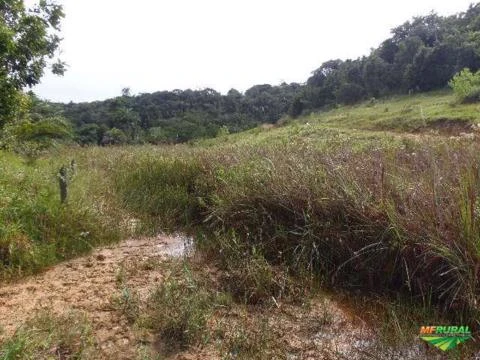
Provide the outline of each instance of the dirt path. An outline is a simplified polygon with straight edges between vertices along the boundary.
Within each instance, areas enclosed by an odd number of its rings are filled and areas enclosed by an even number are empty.
[[[131,345],[135,337],[125,319],[112,307],[112,298],[119,293],[118,284],[121,268],[130,264],[167,256],[182,256],[185,246],[183,237],[171,237],[159,236],[154,238],[135,240],[128,240],[114,246],[97,249],[89,256],[72,260],[58,265],[45,272],[16,283],[0,287],[0,334],[0,338],[11,335],[19,325],[42,309],[50,309],[55,313],[65,312],[70,309],[84,311],[91,320],[94,334],[98,342],[100,350],[99,358],[120,359],[130,359],[136,357],[131,353],[136,347]],[[133,280],[138,291],[147,290],[161,279],[162,275],[159,270],[139,273]]]

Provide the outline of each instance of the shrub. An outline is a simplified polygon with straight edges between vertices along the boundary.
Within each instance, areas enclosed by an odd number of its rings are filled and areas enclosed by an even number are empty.
[[[121,130],[116,128],[113,128],[107,131],[106,131],[101,141],[102,145],[118,145],[127,143],[128,138],[126,134]]]
[[[453,78],[449,83],[450,86],[453,90],[458,99],[462,103],[471,103],[480,101],[480,71],[474,73],[467,69],[463,69],[460,73],[456,74]]]
[[[337,99],[340,103],[346,104],[350,105],[358,102],[365,98],[366,94],[365,89],[361,86],[357,84],[353,83],[345,83],[340,87],[336,93]]]
[[[57,147],[62,144],[70,143],[73,138],[71,125],[63,118],[59,117],[43,118],[37,121],[24,120],[10,124],[4,128],[0,134],[0,148],[12,150],[19,154],[27,156],[31,158],[36,158],[43,154],[47,153],[51,149]]]

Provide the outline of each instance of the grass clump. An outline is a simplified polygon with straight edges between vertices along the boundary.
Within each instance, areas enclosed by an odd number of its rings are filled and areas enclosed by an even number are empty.
[[[4,360],[31,359],[39,360],[46,359],[95,359],[94,345],[95,343],[89,323],[84,314],[72,312],[64,315],[55,315],[49,311],[45,311],[40,313],[17,330],[15,334],[0,345],[0,359]]]
[[[135,271],[135,269],[130,268],[127,270],[123,264],[118,268],[116,275],[116,280],[117,286],[119,290],[119,294],[112,297],[111,302],[114,308],[125,316],[129,324],[134,324],[140,315],[141,300],[139,295],[137,291],[129,286],[128,281],[128,276],[133,274],[131,273]]]
[[[234,297],[238,301],[250,304],[255,304],[276,301],[275,299],[281,297],[285,286],[283,281],[274,271],[272,267],[262,256],[256,254],[244,258],[242,264],[230,265],[228,270],[223,274],[222,279],[225,289],[231,293]]]
[[[201,283],[202,279],[189,269],[188,265],[184,264],[180,267],[174,268],[172,272],[152,293],[147,301],[143,315],[139,321],[140,325],[153,331],[158,335],[161,342],[170,349],[184,349],[190,345],[204,342],[208,338],[207,323],[215,307],[218,303],[216,294],[209,291],[211,287]],[[217,298],[224,299],[224,297]]]
[[[113,298],[113,304],[114,308],[121,312],[125,317],[130,324],[133,324],[138,318],[140,314],[140,301],[138,293],[126,285],[124,284],[120,290],[120,294]]]
[[[177,179],[176,171],[165,170],[164,164],[178,159],[196,158],[179,166],[196,169],[188,182],[183,182],[181,194],[172,191],[168,206],[161,205],[155,208],[155,215],[163,219],[171,219],[176,196],[179,204],[192,203],[193,207],[180,206],[181,212],[191,208],[188,221],[201,236],[197,237],[198,248],[208,253],[228,270],[229,282],[241,285],[235,296],[252,303],[267,296],[277,296],[282,290],[282,276],[277,279],[269,266],[283,267],[288,274],[313,274],[329,285],[386,294],[406,293],[418,299],[433,297],[445,310],[455,309],[454,313],[475,310],[480,288],[478,284],[480,257],[478,250],[479,228],[477,202],[480,185],[476,155],[478,144],[459,142],[455,139],[425,139],[421,142],[408,139],[370,138],[350,136],[340,133],[336,137],[328,133],[325,138],[314,136],[315,142],[304,136],[302,142],[285,143],[274,134],[269,142],[259,146],[257,142],[214,146],[194,150],[186,148],[163,151],[163,157],[150,156],[147,161],[132,160],[130,168],[137,168],[132,174],[125,173],[126,178],[134,178],[139,187],[148,186],[145,208],[150,209],[150,199],[165,194],[170,185],[165,176]],[[138,212],[142,211],[142,198],[136,198]]]
[[[263,316],[247,323],[247,320],[236,322],[229,324],[223,324],[224,328],[224,332],[221,345],[221,349],[222,359],[229,360],[237,359],[241,360],[256,359],[254,360],[279,359],[287,359],[286,354],[282,353],[283,348],[282,345],[277,343],[274,333],[266,317]]]
[[[217,264],[222,271],[219,280],[219,285],[228,293],[232,295],[234,300],[242,304],[259,305],[278,305],[277,301],[295,301],[306,295],[307,289],[307,282],[299,278],[295,279],[290,275],[287,268],[272,265],[255,247],[250,248],[244,244],[241,240],[231,233],[229,236],[217,234],[214,242],[217,248],[208,250],[203,248],[204,253],[210,252],[211,256],[217,259]]]
[[[115,186],[126,208],[151,220],[164,230],[176,231],[180,228],[185,228],[198,219],[198,215],[201,210],[199,199],[201,195],[198,180],[202,175],[202,169],[198,161],[193,158],[184,158],[173,156],[165,157],[142,156],[134,160],[137,164],[133,167],[123,167],[115,173]]]

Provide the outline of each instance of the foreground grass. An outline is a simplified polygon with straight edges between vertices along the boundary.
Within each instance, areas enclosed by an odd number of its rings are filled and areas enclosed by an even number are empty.
[[[55,315],[47,310],[36,315],[29,321],[17,330],[17,331],[11,338],[0,345],[0,359],[4,360],[29,359],[45,360],[50,359],[95,359],[94,341],[89,322],[83,314],[73,312],[65,315]]]
[[[303,295],[301,304],[290,298],[278,298],[273,301],[270,294],[262,293],[255,304],[245,302],[250,289],[237,289],[236,293],[243,292],[244,296],[238,296],[226,290],[231,284],[216,268],[203,259],[197,257],[183,260],[145,264],[141,263],[130,267],[123,275],[130,285],[129,291],[132,295],[137,291],[129,276],[139,276],[138,271],[144,272],[159,268],[165,275],[164,281],[152,286],[149,296],[130,301],[136,305],[117,307],[128,319],[131,315],[129,308],[134,307],[136,315],[132,325],[135,329],[140,343],[139,352],[141,359],[185,357],[231,359],[301,359],[305,358],[340,359],[403,359],[438,358],[438,351],[429,348],[418,338],[419,324],[444,323],[449,321],[431,307],[419,307],[409,300],[388,301],[384,298],[375,298],[357,295],[353,300],[351,294],[333,293],[329,294],[316,290]],[[475,342],[471,341],[448,353],[447,359],[459,359],[472,358],[477,348]],[[280,270],[270,267],[269,271],[273,276],[265,277],[264,283],[277,283],[274,273]],[[125,290],[121,286],[119,297],[124,297]],[[244,275],[248,278],[256,274]]]
[[[115,173],[117,188],[128,208],[142,210],[137,214],[157,218],[160,222],[168,218],[169,225],[203,232],[204,236],[199,238],[198,245],[218,260],[239,258],[244,254],[259,253],[271,263],[280,264],[297,273],[308,271],[319,275],[326,283],[383,292],[403,292],[436,299],[446,309],[475,310],[479,291],[478,277],[479,261],[479,220],[476,212],[479,184],[477,160],[478,146],[475,142],[425,140],[421,143],[409,140],[400,145],[379,139],[356,149],[352,147],[355,137],[340,141],[336,140],[321,146],[272,144],[261,148],[253,146],[225,146],[206,150],[179,148],[156,154],[149,151],[122,158],[124,162],[133,161],[126,168]],[[184,173],[182,184],[172,181]],[[152,174],[161,174],[162,181],[156,181]],[[163,201],[149,201],[162,196]],[[174,183],[176,191],[169,191]],[[142,197],[147,200],[139,206]]]

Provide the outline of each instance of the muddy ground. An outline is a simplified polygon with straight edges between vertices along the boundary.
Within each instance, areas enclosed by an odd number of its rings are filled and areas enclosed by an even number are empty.
[[[13,334],[16,329],[43,308],[58,314],[73,310],[85,312],[92,324],[98,359],[136,359],[141,341],[132,326],[114,304],[114,299],[119,294],[121,282],[126,281],[129,287],[145,299],[154,286],[162,281],[165,268],[160,266],[138,266],[152,261],[163,262],[168,258],[184,256],[188,244],[182,236],[159,236],[151,238],[128,240],[112,246],[98,249],[89,255],[60,264],[42,273],[12,284],[0,286],[0,341]],[[308,307],[279,303],[267,310],[237,306],[224,312],[219,312],[211,321],[211,326],[231,330],[240,324],[247,328],[259,318],[266,319],[271,336],[284,353],[281,358],[292,359],[393,359],[442,358],[434,351],[428,350],[420,343],[412,348],[395,351],[382,346],[376,341],[373,329],[363,320],[361,314],[334,301],[331,297],[322,295],[311,301]],[[224,346],[218,342],[191,348],[182,352],[173,353],[168,357],[174,359],[225,359]],[[154,336],[148,345],[153,352],[156,346]],[[128,277],[123,275],[128,270]]]

